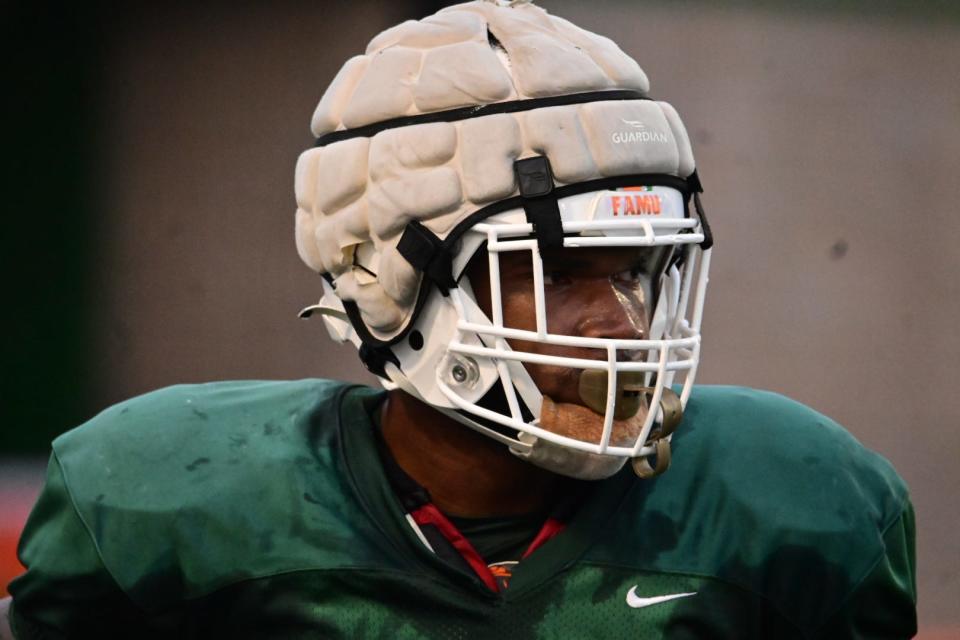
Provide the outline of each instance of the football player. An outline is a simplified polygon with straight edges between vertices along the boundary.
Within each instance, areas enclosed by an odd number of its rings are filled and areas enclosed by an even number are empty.
[[[700,328],[713,242],[689,138],[674,108],[652,98],[644,71],[611,42],[524,2],[469,2],[387,30],[345,64],[319,103],[311,123],[318,143],[299,158],[296,176],[296,242],[301,257],[318,274],[323,296],[302,315],[320,317],[334,340],[352,343],[387,391],[329,381],[219,383],[173,387],[122,403],[54,441],[46,484],[24,532],[19,554],[28,571],[11,584],[10,622],[16,638],[76,637],[427,638],[643,637],[648,638],[907,638],[915,634],[914,521],[907,490],[890,465],[821,414],[775,394],[731,387],[693,387],[701,346]]]

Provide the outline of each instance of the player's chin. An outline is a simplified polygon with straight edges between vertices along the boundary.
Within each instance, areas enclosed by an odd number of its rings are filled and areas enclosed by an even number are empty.
[[[519,456],[536,465],[560,475],[582,480],[599,480],[613,476],[622,469],[628,458],[585,451],[526,433],[520,435],[520,440],[533,446],[526,453],[514,452]],[[579,403],[556,401],[548,395],[543,395],[538,425],[543,429],[560,436],[595,445],[601,442],[605,420],[604,416]],[[613,420],[609,443],[613,446],[633,447],[640,435],[647,413],[645,402],[641,404],[639,410],[632,416],[622,420]]]
[[[548,396],[544,396],[541,408],[541,413],[539,422],[541,427],[555,434],[598,445],[602,439],[605,417],[580,403],[566,402],[558,402]],[[633,447],[641,432],[647,413],[647,409],[644,402],[634,415],[621,420],[613,419],[609,443],[613,446]]]

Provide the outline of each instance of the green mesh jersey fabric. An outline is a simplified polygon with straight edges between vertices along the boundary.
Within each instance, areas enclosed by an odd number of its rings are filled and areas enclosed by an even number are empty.
[[[600,638],[907,638],[915,634],[914,521],[906,488],[889,464],[822,415],[775,394],[730,387],[697,387],[674,441],[674,467],[654,481],[639,481],[627,471],[600,483],[566,529],[517,566],[508,590],[493,594],[474,576],[445,564],[425,548],[410,528],[379,464],[370,414],[384,393],[323,380],[292,382],[233,382],[169,388],[117,405],[55,441],[45,487],[28,521],[18,552],[28,571],[10,584],[12,625],[17,638]]]

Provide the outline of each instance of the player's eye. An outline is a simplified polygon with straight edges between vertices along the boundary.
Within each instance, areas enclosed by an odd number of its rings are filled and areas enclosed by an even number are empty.
[[[544,271],[544,285],[569,285],[572,281],[568,274],[562,271],[556,270]]]
[[[625,270],[613,275],[612,279],[618,282],[630,284],[636,283],[640,278],[642,271],[639,265],[635,265],[629,269]]]

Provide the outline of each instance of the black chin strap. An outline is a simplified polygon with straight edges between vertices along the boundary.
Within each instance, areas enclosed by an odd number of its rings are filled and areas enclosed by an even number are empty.
[[[453,276],[453,254],[443,246],[443,241],[418,221],[414,220],[407,225],[397,245],[397,250],[408,262],[413,267],[424,274],[426,278],[435,284],[444,296],[448,295],[449,289],[456,287],[456,282]]]

